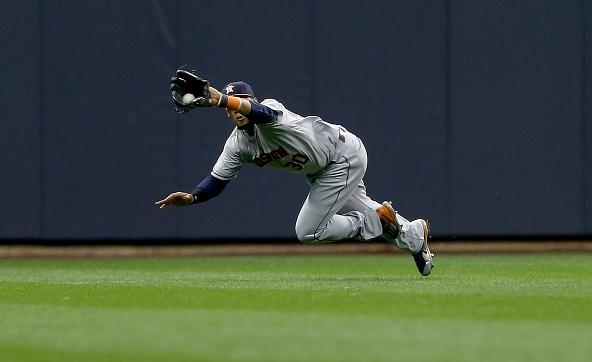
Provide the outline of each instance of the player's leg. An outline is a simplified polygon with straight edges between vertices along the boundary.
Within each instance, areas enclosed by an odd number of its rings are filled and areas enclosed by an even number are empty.
[[[354,159],[348,159],[347,161],[336,163],[327,168],[324,174],[313,181],[310,191],[302,207],[296,222],[296,232],[300,241],[307,243],[325,243],[340,240],[346,238],[356,238],[369,239],[380,235],[382,231],[380,221],[373,210],[357,211],[352,211],[342,215],[336,215],[356,189],[361,177],[355,172],[359,167]]]
[[[411,222],[398,213],[389,205],[380,204],[372,199],[367,195],[365,185],[361,180],[356,189],[338,212],[338,214],[346,214],[355,211],[363,212],[369,209],[374,210],[377,218],[383,227],[387,227],[379,234],[386,240],[400,249],[415,253],[420,250],[423,243],[423,228],[420,219]],[[386,212],[392,214],[383,216],[381,221],[379,216]],[[393,225],[398,225],[393,230]],[[391,221],[395,224],[390,225]]]
[[[416,253],[421,247],[421,236],[424,232],[418,229],[418,221],[410,222],[397,213],[396,219],[401,232],[389,238],[389,221],[381,220],[379,214],[385,214],[382,210],[386,207],[378,203],[367,196],[363,180],[367,164],[367,154],[362,142],[354,136],[355,140],[354,147],[336,162],[327,167],[324,173],[310,180],[311,189],[300,211],[295,228],[299,240],[306,243],[326,243],[348,238],[353,238],[361,240],[370,240],[381,235],[399,248]],[[394,218],[395,212],[391,214]]]
[[[368,209],[376,210],[382,205],[368,196],[367,197],[366,188],[363,180],[361,179],[353,193],[338,212],[338,214],[345,214],[352,211],[364,211]]]
[[[392,207],[390,203],[384,202],[382,205],[367,196],[364,183],[361,181],[357,188],[338,213],[346,214],[355,211],[376,210],[376,217],[381,219],[382,232],[381,236],[392,244],[403,250],[408,251],[413,254],[414,260],[419,271],[422,275],[426,276],[430,274],[433,267],[432,256],[427,243],[428,233],[427,223],[422,219],[418,219],[411,222],[396,212]],[[371,218],[372,213],[367,216]]]
[[[382,236],[401,249],[410,251],[413,255],[417,267],[420,273],[425,276],[429,275],[433,266],[431,254],[427,245],[428,231],[425,221],[421,219],[410,222],[393,210],[389,202],[380,204],[368,197],[362,179],[365,173],[367,162],[367,156],[363,144],[359,140],[359,150],[352,155],[347,154],[337,162],[330,165],[323,174],[311,180],[311,189],[303,205],[296,222],[296,232],[300,241],[307,243],[325,243],[347,238],[354,238],[362,240],[367,240]]]
[[[366,240],[379,236],[382,232],[380,220],[373,209],[353,210],[342,215],[336,213],[343,208],[345,204],[358,189],[364,175],[367,163],[367,156],[364,146],[356,137],[353,141],[356,147],[351,147],[351,152],[347,152],[335,162],[328,166],[323,173],[310,180],[311,186],[310,192],[301,209],[295,227],[299,240],[306,243],[325,243],[348,238],[356,238]]]

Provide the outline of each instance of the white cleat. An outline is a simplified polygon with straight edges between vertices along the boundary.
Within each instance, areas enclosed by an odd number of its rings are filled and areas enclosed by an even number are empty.
[[[421,250],[412,256],[419,271],[422,276],[426,276],[430,275],[433,268],[433,256],[435,255],[430,252],[427,241],[428,237],[428,226],[425,220],[420,219],[423,227],[424,233],[424,241]]]

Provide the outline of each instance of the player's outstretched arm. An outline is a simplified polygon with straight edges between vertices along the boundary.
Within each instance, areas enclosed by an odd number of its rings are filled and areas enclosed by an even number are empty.
[[[237,111],[243,115],[248,115],[251,111],[251,102],[246,99],[233,96],[228,96],[223,94],[213,87],[209,87],[210,96],[209,101],[211,105],[233,111]]]
[[[155,203],[156,205],[160,206],[161,209],[169,205],[178,206],[186,206],[197,203],[201,203],[217,196],[223,191],[230,180],[222,180],[217,178],[212,175],[208,175],[191,193],[181,192],[176,192],[171,194],[166,198]]]
[[[161,209],[169,205],[178,206],[187,206],[193,204],[194,197],[192,194],[183,192],[174,192],[164,199],[156,202],[156,205],[160,206]]]

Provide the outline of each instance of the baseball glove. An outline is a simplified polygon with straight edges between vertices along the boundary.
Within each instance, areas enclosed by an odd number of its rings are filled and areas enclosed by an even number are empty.
[[[199,77],[193,73],[179,68],[176,72],[176,76],[171,78],[171,84],[170,88],[172,93],[172,97],[175,105],[175,109],[177,113],[184,113],[189,111],[196,107],[209,107],[214,106],[209,103],[210,94],[208,81]],[[187,95],[191,94],[196,98]]]

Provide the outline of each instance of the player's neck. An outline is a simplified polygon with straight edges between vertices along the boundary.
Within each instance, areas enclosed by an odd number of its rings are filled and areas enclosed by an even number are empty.
[[[249,136],[254,136],[254,123],[253,125],[250,121],[249,123],[243,126],[236,127],[239,129],[246,132]]]

